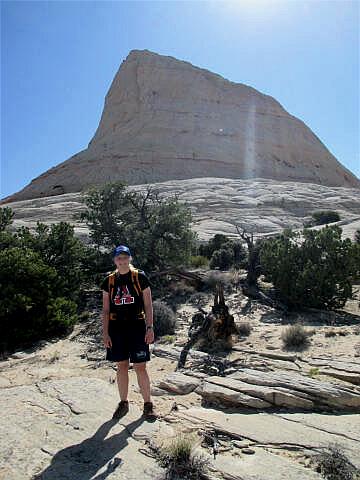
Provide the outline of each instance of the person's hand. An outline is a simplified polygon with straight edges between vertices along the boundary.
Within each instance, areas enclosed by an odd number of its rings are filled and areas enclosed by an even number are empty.
[[[104,333],[103,335],[103,339],[104,345],[106,348],[111,348],[112,346],[111,338],[110,337],[108,333]]]
[[[150,344],[154,342],[154,331],[153,329],[149,329],[147,330],[146,331],[145,338],[145,342],[148,344]]]

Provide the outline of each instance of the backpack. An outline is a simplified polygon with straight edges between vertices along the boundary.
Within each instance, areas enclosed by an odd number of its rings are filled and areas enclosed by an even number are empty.
[[[140,283],[138,278],[138,274],[139,270],[134,267],[134,266],[130,264],[129,267],[130,267],[131,277],[132,283],[136,292],[138,296],[141,296],[141,288]],[[114,290],[115,282],[116,270],[109,275],[109,293],[110,299],[112,298],[113,288]],[[110,319],[116,319],[116,314],[110,313]],[[143,314],[143,311],[140,313]]]

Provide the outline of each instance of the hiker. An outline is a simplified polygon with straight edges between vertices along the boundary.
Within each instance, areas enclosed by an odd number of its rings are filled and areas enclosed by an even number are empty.
[[[149,280],[144,272],[135,268],[131,263],[132,259],[129,247],[120,244],[113,250],[113,260],[117,268],[102,281],[101,288],[103,292],[103,339],[106,350],[106,359],[117,363],[117,380],[120,397],[120,401],[113,415],[113,419],[118,419],[127,413],[129,409],[128,394],[128,382],[129,358],[132,363],[137,376],[138,383],[144,402],[143,415],[149,419],[156,419],[157,415],[150,397],[150,381],[146,367],[146,362],[150,361],[149,344],[154,342],[153,317],[151,290]]]

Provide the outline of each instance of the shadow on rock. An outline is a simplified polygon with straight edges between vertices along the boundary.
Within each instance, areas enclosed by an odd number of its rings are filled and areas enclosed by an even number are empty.
[[[118,422],[111,419],[100,426],[93,436],[78,444],[67,447],[61,450],[54,455],[50,465],[42,472],[32,477],[32,480],[103,480],[109,476],[116,468],[121,467],[123,462],[122,458],[116,456],[124,448],[128,445],[128,438],[134,430],[144,422],[144,418],[140,418],[128,424],[121,432],[105,439],[110,429]],[[100,468],[104,466],[108,461],[109,463],[105,471],[96,475]]]
[[[261,315],[260,320],[261,323],[270,324],[290,324],[299,322],[308,326],[350,326],[359,324],[360,316],[349,312],[341,311],[323,310],[312,308],[307,308],[303,308],[286,314],[275,312],[266,312]]]

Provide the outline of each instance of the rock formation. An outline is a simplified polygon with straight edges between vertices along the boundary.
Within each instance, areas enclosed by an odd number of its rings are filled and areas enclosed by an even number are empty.
[[[354,238],[356,230],[360,228],[360,189],[340,187],[329,187],[308,183],[278,181],[267,179],[249,180],[217,178],[204,178],[162,182],[155,185],[160,196],[178,195],[180,201],[188,203],[191,207],[193,218],[192,229],[197,232],[201,240],[208,240],[218,232],[234,238],[239,238],[234,225],[241,225],[254,232],[257,236],[270,235],[281,232],[285,228],[301,229],[304,223],[310,220],[312,211],[332,209],[337,211],[341,219],[337,224],[343,229],[343,238]],[[64,221],[74,224],[76,234],[84,241],[88,241],[89,233],[86,225],[73,218],[73,214],[78,214],[84,210],[80,193],[69,193],[61,195],[20,201],[6,204],[15,212],[14,228],[25,226],[33,229],[38,221],[49,224]],[[131,185],[128,190],[145,192],[146,185]],[[323,228],[320,226],[313,229]]]
[[[263,178],[307,182],[331,186],[360,187],[360,181],[336,159],[319,139],[302,121],[288,113],[275,99],[241,83],[235,83],[209,71],[169,56],[164,56],[145,50],[133,50],[121,65],[108,91],[99,125],[87,148],[39,176],[23,189],[4,200],[13,201],[80,191],[86,186],[122,179],[132,184],[204,177],[243,178]]]

